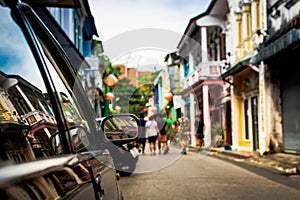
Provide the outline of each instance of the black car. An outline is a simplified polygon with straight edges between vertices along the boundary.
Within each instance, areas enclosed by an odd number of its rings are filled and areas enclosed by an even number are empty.
[[[108,120],[104,119],[102,123],[108,123],[115,120],[120,122],[129,121],[124,128],[120,123],[120,131],[103,131],[96,120],[97,116],[83,88],[78,66],[74,66],[74,60],[70,59],[70,54],[57,37],[51,31],[53,27],[46,24],[45,19],[41,19],[40,15],[47,11],[42,8],[33,8],[27,4],[20,1],[1,0],[0,13],[0,35],[1,39],[0,54],[0,199],[122,199],[122,193],[117,183],[120,177],[116,171],[110,151],[118,145],[122,145],[136,140],[139,132],[139,122],[135,115],[127,114],[109,116]]]

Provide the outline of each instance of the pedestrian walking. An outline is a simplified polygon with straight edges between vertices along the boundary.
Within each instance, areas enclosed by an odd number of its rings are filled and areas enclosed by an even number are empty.
[[[172,128],[173,122],[170,118],[171,117],[166,116],[165,118],[162,118],[166,121],[167,127],[166,126],[167,136],[166,149],[165,153],[168,153],[169,149],[168,142],[171,136],[172,132]]]
[[[163,117],[163,114],[158,114],[156,118],[157,124],[158,122],[158,127],[160,132],[160,136],[158,138],[158,146],[159,154],[161,154],[162,150],[165,155],[168,151],[167,138],[168,140],[167,129],[167,124]]]
[[[181,112],[181,117],[179,121],[179,137],[181,148],[181,153],[183,154],[187,154],[187,149],[188,137],[190,129],[190,122],[188,118],[182,113]]]
[[[160,134],[157,122],[156,123],[155,119],[153,115],[149,118],[149,121],[147,121],[145,126],[148,132],[148,139],[149,145],[150,155],[156,155],[156,145],[157,137],[161,135]]]
[[[195,119],[195,125],[194,123],[195,129],[196,131],[195,136],[198,140],[198,145],[197,143],[199,151],[203,150],[202,149],[202,147],[204,143],[204,135],[205,127],[202,117],[203,116],[197,115]]]
[[[141,129],[141,131],[140,136],[137,142],[138,144],[139,152],[141,152],[144,156],[145,154],[146,138],[146,128],[145,126],[147,121],[145,119],[144,113],[141,113],[139,116],[140,123]]]

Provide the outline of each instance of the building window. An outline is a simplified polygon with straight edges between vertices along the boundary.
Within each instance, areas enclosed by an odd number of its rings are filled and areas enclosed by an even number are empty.
[[[240,21],[238,24],[238,41],[240,45],[242,42],[242,24]]]
[[[250,14],[246,14],[247,24],[247,33],[246,31],[247,35],[246,37],[249,38],[251,34],[251,23]]]
[[[53,17],[54,17],[58,24],[62,25],[63,21],[62,20],[62,10],[59,8],[54,8],[50,7],[52,8],[47,8]]]
[[[78,50],[81,51],[81,45],[82,47],[81,43],[82,39],[81,34],[81,29],[80,20],[76,14],[74,12],[74,43]]]
[[[186,59],[184,59],[184,78],[186,78],[188,76],[189,72],[189,61]]]
[[[257,30],[260,29],[260,16],[261,18],[260,9],[260,5],[258,2],[256,5],[256,24],[257,28],[256,26]]]

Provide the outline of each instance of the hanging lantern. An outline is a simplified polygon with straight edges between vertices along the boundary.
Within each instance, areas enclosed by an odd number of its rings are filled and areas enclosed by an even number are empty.
[[[110,86],[111,87],[116,85],[118,81],[118,80],[115,75],[111,74],[110,73],[104,81],[105,85]]]
[[[157,108],[155,107],[151,107],[151,111],[152,113],[156,113],[157,112]]]
[[[121,111],[121,107],[119,106],[115,106],[115,111],[120,112]]]
[[[110,101],[114,98],[114,94],[110,92],[109,92],[105,94],[105,100],[109,100]]]
[[[166,100],[171,101],[173,98],[173,93],[169,92],[165,94],[164,97]]]

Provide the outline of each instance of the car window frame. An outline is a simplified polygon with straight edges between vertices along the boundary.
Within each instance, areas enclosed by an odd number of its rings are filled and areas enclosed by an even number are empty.
[[[11,15],[20,28],[29,46],[42,77],[52,105],[54,114],[57,121],[57,127],[59,132],[63,133],[68,130],[67,120],[66,120],[60,100],[59,94],[56,89],[56,87],[52,78],[44,56],[46,56],[55,69],[68,91],[76,101],[78,108],[84,119],[88,120],[89,127],[91,132],[96,132],[97,130],[93,110],[86,96],[81,94],[86,94],[77,76],[74,68],[68,58],[65,52],[61,46],[45,25],[35,13],[33,9],[27,4],[18,2],[15,7],[11,7]],[[61,134],[61,138],[63,145],[63,149],[64,153],[72,153],[72,146],[69,141],[70,141],[69,134]],[[82,108],[83,108],[89,112],[83,112]],[[74,93],[74,87],[76,91],[76,96]],[[95,136],[101,134],[92,134]],[[96,140],[99,140],[98,136]]]

